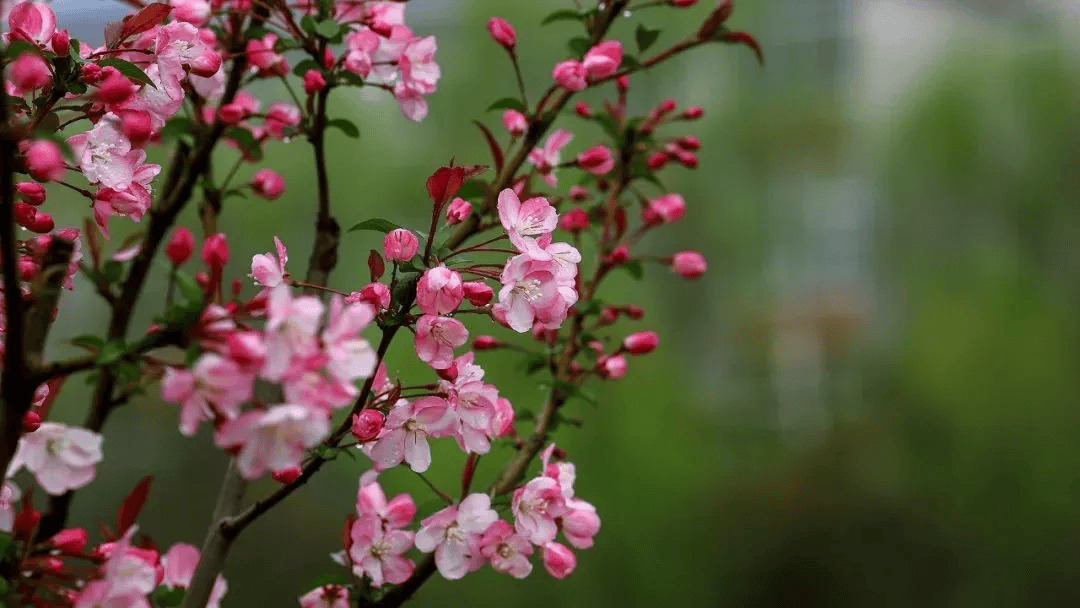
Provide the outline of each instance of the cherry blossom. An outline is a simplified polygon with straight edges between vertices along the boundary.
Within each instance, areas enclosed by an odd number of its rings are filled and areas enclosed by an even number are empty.
[[[186,589],[190,584],[200,557],[200,550],[193,545],[185,543],[176,543],[170,547],[168,551],[161,556],[162,576],[161,584],[171,589]],[[219,608],[221,600],[229,588],[223,576],[218,575],[212,588],[207,608]]]
[[[180,403],[180,431],[186,436],[193,436],[201,423],[219,416],[230,419],[238,415],[238,407],[251,398],[254,377],[242,371],[236,362],[215,353],[205,353],[198,359],[190,372],[184,369],[167,368],[162,384],[162,398],[167,401]]]
[[[532,479],[513,493],[512,509],[515,517],[515,530],[524,538],[537,545],[541,545],[555,539],[558,529],[555,519],[565,514],[565,500],[557,480],[547,477],[540,477]]]
[[[442,436],[451,430],[454,421],[448,403],[443,399],[436,397],[425,397],[412,402],[402,400],[398,402],[387,417],[381,437],[370,448],[369,456],[383,469],[405,462],[416,472],[425,472],[431,464],[430,448],[427,441],[428,436]]]
[[[483,534],[479,542],[480,552],[491,564],[494,569],[520,579],[527,577],[532,572],[532,565],[528,558],[533,552],[533,545],[516,533],[510,524],[502,520],[496,520]]]
[[[214,442],[222,448],[240,448],[236,458],[237,467],[243,477],[253,480],[267,472],[290,468],[299,465],[306,450],[318,443],[329,431],[330,420],[327,412],[318,408],[310,408],[293,404],[274,405],[264,411],[248,411],[222,425],[215,433]]]
[[[9,467],[8,476],[25,466],[34,476],[39,486],[49,494],[57,495],[86,486],[96,476],[96,466],[102,459],[102,435],[89,430],[52,422],[43,422],[37,431],[23,435],[19,440],[15,454]]]
[[[376,521],[369,519],[359,519],[354,524],[350,532],[352,544],[348,553],[353,565],[353,572],[357,577],[367,575],[371,580],[374,587],[381,587],[385,582],[400,584],[411,576],[415,565],[411,560],[401,557],[403,553],[412,547],[414,533],[396,529],[384,529]]]
[[[416,533],[415,542],[417,549],[426,553],[434,552],[436,565],[443,577],[452,580],[462,578],[469,570],[471,558],[480,551],[479,543],[481,534],[498,519],[498,515],[490,506],[490,497],[485,494],[475,493],[468,496],[458,505],[452,505],[421,521],[421,529]]]
[[[349,608],[351,604],[348,589],[340,585],[326,585],[312,590],[300,598],[299,601],[301,608]]]
[[[273,253],[257,254],[252,258],[251,271],[250,275],[258,285],[268,288],[274,288],[281,284],[288,274],[284,267],[288,260],[287,249],[277,236],[273,237],[277,256]]]
[[[453,360],[453,350],[467,342],[469,333],[461,322],[453,318],[429,315],[425,315],[417,321],[417,328],[415,340],[415,351],[419,359],[423,361],[435,369],[443,369],[450,366]]]
[[[561,151],[573,138],[573,134],[563,129],[556,129],[545,141],[544,146],[531,150],[528,156],[528,162],[535,166],[538,172],[549,186],[554,187],[558,184],[554,173],[555,167],[559,165]]]

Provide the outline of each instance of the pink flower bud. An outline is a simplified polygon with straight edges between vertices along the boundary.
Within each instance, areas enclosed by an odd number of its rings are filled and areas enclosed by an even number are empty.
[[[578,101],[575,106],[575,113],[579,116],[583,118],[592,118],[592,110],[588,103],[584,101]]]
[[[58,181],[64,177],[66,170],[60,149],[54,142],[46,140],[34,140],[25,149],[27,169],[31,176],[41,182]]]
[[[692,106],[685,109],[681,115],[683,119],[690,120],[695,120],[700,119],[703,115],[703,109],[699,106]]]
[[[551,576],[557,579],[562,579],[569,575],[576,568],[576,558],[574,554],[568,547],[556,542],[548,542],[543,545],[542,550],[542,559],[544,567]]]
[[[33,223],[37,213],[36,208],[28,203],[16,202],[14,208],[14,219],[17,224],[22,227],[27,228]]]
[[[518,137],[526,133],[528,126],[526,117],[519,111],[512,109],[507,109],[502,116],[502,122],[507,131],[514,137]]]
[[[617,265],[626,262],[629,258],[629,249],[625,246],[619,246],[612,251],[607,258],[607,263],[611,265]]]
[[[499,17],[491,17],[487,23],[487,28],[493,40],[508,50],[512,50],[516,44],[516,32],[509,22]]]
[[[665,166],[669,159],[668,155],[662,152],[656,152],[649,156],[646,162],[647,168],[651,171],[657,171]]]
[[[568,212],[561,215],[559,222],[559,227],[573,233],[577,233],[588,228],[589,224],[589,220],[588,213],[584,210],[580,208],[575,208]]]
[[[18,261],[18,270],[20,279],[27,282],[32,281],[37,275],[40,269],[38,264],[31,257],[21,256]]]
[[[149,112],[134,110],[123,112],[121,118],[121,130],[125,136],[129,139],[133,147],[143,146],[150,139],[153,129],[152,119]]]
[[[40,521],[42,515],[31,506],[21,509],[15,518],[13,531],[16,538],[22,540],[29,540]]]
[[[687,150],[698,150],[701,146],[700,140],[696,137],[692,135],[686,135],[678,139],[676,143],[681,147]]]
[[[489,303],[493,298],[493,289],[487,284],[481,281],[466,282],[462,285],[465,298],[471,303],[476,306],[483,306]]]
[[[707,271],[707,263],[705,259],[699,252],[693,251],[683,251],[674,255],[671,262],[673,270],[682,277],[686,279],[693,279],[701,276]]]
[[[453,312],[460,304],[464,295],[460,274],[441,265],[437,267],[428,269],[417,283],[416,292],[416,303],[425,314],[438,316]]]
[[[261,169],[254,174],[250,183],[253,190],[259,196],[268,200],[275,200],[281,196],[285,188],[285,182],[282,176],[276,172],[270,169]]]
[[[405,262],[411,260],[417,253],[419,246],[417,238],[410,230],[399,228],[388,233],[384,240],[384,256],[388,261]]]
[[[658,346],[658,337],[656,333],[652,331],[636,332],[625,338],[622,345],[625,350],[633,355],[642,355],[652,352]]]
[[[326,81],[321,71],[314,69],[310,69],[303,75],[303,87],[305,92],[310,95],[322,90],[326,87]]]
[[[363,443],[376,439],[381,431],[385,422],[385,418],[383,414],[375,410],[370,409],[366,409],[357,414],[352,416],[352,421],[351,432],[358,442]]]
[[[604,145],[598,145],[590,148],[580,153],[577,158],[577,162],[578,166],[587,172],[594,175],[604,175],[610,172],[615,166],[615,162],[611,150]]]
[[[566,60],[556,65],[553,70],[552,77],[556,84],[570,91],[580,91],[585,89],[587,85],[586,79],[586,70],[581,62],[574,60]]]
[[[248,109],[242,104],[237,102],[233,102],[220,107],[218,113],[218,117],[222,123],[229,125],[236,125],[249,115]]]
[[[627,360],[621,355],[615,355],[601,359],[598,363],[599,372],[603,378],[610,380],[618,380],[624,377],[627,371]]]
[[[674,222],[682,218],[685,213],[685,201],[679,194],[671,193],[650,201],[642,208],[642,219],[646,224],[653,225],[665,224]]]
[[[31,433],[37,430],[40,426],[42,422],[42,418],[38,412],[31,410],[25,413],[22,420],[22,433]]]
[[[589,198],[589,193],[588,189],[580,185],[575,185],[570,188],[568,195],[571,201],[582,202]]]
[[[40,206],[46,199],[46,192],[44,188],[41,184],[34,182],[20,182],[15,185],[15,189],[20,199],[28,204],[35,206]]]
[[[46,87],[52,81],[52,75],[47,62],[41,57],[34,53],[22,53],[19,57],[9,64],[7,74],[8,79],[18,92],[23,94]]]
[[[384,284],[376,282],[363,287],[360,291],[351,293],[346,298],[346,302],[350,303],[365,302],[369,304],[377,310],[384,310],[389,307],[391,299],[391,295],[388,287]]]
[[[98,101],[106,105],[120,104],[131,98],[138,91],[138,86],[136,85],[114,68],[107,67],[103,69],[104,79],[100,82],[95,96]]]
[[[178,267],[184,264],[192,256],[195,246],[195,242],[192,232],[187,228],[180,225],[173,233],[165,248],[165,254],[174,266]]]
[[[55,548],[66,554],[77,555],[82,553],[87,543],[88,537],[86,530],[79,528],[69,528],[60,531],[52,537],[51,542]]]
[[[628,318],[635,320],[641,320],[644,316],[644,310],[639,306],[634,305],[630,305],[625,308],[625,313]]]
[[[201,256],[205,264],[212,270],[220,271],[228,261],[229,257],[229,247],[224,233],[218,233],[206,239],[203,245]]]
[[[33,221],[26,227],[33,232],[40,234],[45,234],[51,232],[55,227],[55,223],[53,218],[50,214],[37,211]]]
[[[86,84],[91,85],[96,83],[103,77],[103,72],[100,66],[94,63],[84,63],[80,70],[80,79]]]
[[[621,43],[617,40],[609,40],[598,44],[590,49],[584,56],[582,64],[589,78],[594,80],[608,77],[616,73],[623,59],[623,51]]]
[[[455,225],[460,223],[466,219],[470,215],[472,208],[472,204],[461,198],[454,198],[448,206],[446,215],[447,221],[447,225]]]
[[[616,84],[618,89],[620,93],[624,94],[628,91],[629,85],[629,77],[626,75],[621,75],[616,80]]]
[[[303,470],[299,467],[293,467],[285,469],[272,472],[272,478],[282,484],[287,485],[293,483],[301,474]]]
[[[674,7],[681,8],[689,7],[695,5],[698,0],[669,0],[669,4]]]
[[[599,324],[605,326],[610,325],[616,322],[620,311],[614,307],[604,307],[600,312],[598,319]],[[599,353],[603,353],[603,347],[602,343],[597,342],[594,344],[589,344]]]
[[[70,51],[70,35],[66,29],[61,29],[51,36],[51,43],[54,51],[57,55],[62,56],[68,55]]]
[[[661,115],[669,113],[673,111],[677,108],[677,101],[669,98],[664,100],[658,105],[657,110]]]
[[[475,351],[481,351],[490,350],[501,347],[503,343],[494,337],[489,335],[481,335],[474,340],[473,347]]]

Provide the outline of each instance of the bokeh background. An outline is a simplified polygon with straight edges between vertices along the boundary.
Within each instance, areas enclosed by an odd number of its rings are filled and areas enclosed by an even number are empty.
[[[1080,309],[1080,4],[1072,0],[742,0],[729,24],[759,37],[768,62],[762,70],[744,47],[704,47],[632,80],[631,104],[643,112],[664,97],[706,107],[706,118],[688,128],[703,141],[700,169],[667,168],[662,178],[689,203],[688,218],[642,243],[641,255],[700,247],[710,260],[710,272],[698,282],[683,282],[661,266],[648,266],[642,283],[623,276],[612,282],[606,300],[644,305],[647,317],[612,334],[655,328],[663,344],[652,356],[631,360],[631,373],[621,382],[592,387],[601,404],[573,403],[568,414],[585,418],[582,428],[562,427],[555,438],[578,466],[578,494],[598,506],[604,527],[570,579],[554,582],[540,568],[525,582],[484,570],[456,583],[433,579],[410,606],[620,607],[691,606],[1080,606]],[[417,33],[437,35],[444,75],[424,123],[408,123],[385,96],[352,90],[337,96],[331,113],[356,119],[360,140],[331,135],[334,206],[344,226],[376,216],[415,226],[425,221],[424,178],[453,155],[461,162],[486,162],[486,149],[471,119],[498,124],[489,102],[514,93],[511,68],[483,30],[487,17],[500,14],[517,25],[527,83],[537,96],[577,25],[566,21],[540,28],[542,17],[572,0],[412,0],[407,15]],[[200,545],[227,460],[204,433],[189,441],[177,434],[174,409],[148,397],[118,411],[107,427],[100,476],[74,501],[74,524],[108,518],[138,478],[153,472],[155,485],[140,526],[164,545],[181,539]],[[341,459],[240,538],[229,559],[227,607],[288,606],[328,569],[364,463]],[[231,241],[233,276],[245,276],[250,255],[269,250],[275,233],[291,247],[293,269],[304,267],[312,236],[314,180],[306,142],[270,146],[267,165],[283,171],[288,193],[277,202],[231,199],[220,220]],[[51,354],[65,355],[64,338],[105,327],[106,310],[87,289],[65,296]],[[657,49],[694,30],[712,7],[706,2],[689,10],[638,10],[616,31],[629,45],[637,22],[664,28]],[[99,42],[102,26],[125,10],[106,0],[55,1],[60,20],[79,38]],[[511,357],[481,354],[481,363],[518,408],[536,407],[544,393],[517,371]],[[346,235],[334,285],[347,290],[364,284],[366,251],[379,243],[373,232]],[[56,408],[58,419],[77,423],[84,416],[88,387],[72,380]],[[451,488],[460,455],[446,444],[437,451],[433,479]],[[424,509],[431,496],[407,470],[383,475],[391,491],[412,490]],[[599,142],[600,133],[569,116],[563,124],[578,133],[570,153]],[[146,327],[162,298],[161,270],[133,327]],[[391,370],[423,379],[404,342],[391,356]],[[75,225],[88,210],[72,198],[57,225]],[[490,479],[504,452],[482,458],[478,480]],[[253,484],[251,497],[273,490],[274,481]],[[261,88],[263,99],[286,99],[282,90]],[[131,230],[114,220],[118,240]]]

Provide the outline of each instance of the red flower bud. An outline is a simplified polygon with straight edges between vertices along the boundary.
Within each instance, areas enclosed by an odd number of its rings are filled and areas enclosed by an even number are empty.
[[[172,236],[165,248],[166,255],[174,266],[181,266],[189,259],[193,253],[195,245],[195,240],[190,230],[185,227],[181,226],[174,231]]]
[[[465,298],[471,303],[476,306],[483,306],[489,303],[493,298],[493,288],[481,281],[464,282],[462,286]]]
[[[646,162],[647,168],[651,171],[657,171],[665,166],[669,159],[668,155],[662,152],[656,152],[649,156]]]
[[[388,233],[384,239],[384,252],[385,258],[389,261],[405,262],[411,260],[417,253],[419,246],[417,238],[410,230],[399,228]]]
[[[42,204],[46,199],[46,192],[44,188],[41,184],[34,182],[20,182],[15,185],[15,189],[21,200],[26,203],[31,205],[38,206]]]
[[[285,182],[281,175],[270,169],[261,169],[254,174],[250,183],[253,190],[259,196],[268,200],[274,200],[280,197],[284,191],[285,187]]]
[[[682,118],[689,120],[695,120],[700,119],[703,115],[703,109],[699,106],[691,106],[683,111]]]
[[[284,485],[292,484],[301,474],[303,470],[299,467],[293,467],[285,469],[272,472],[272,478]]]
[[[64,553],[68,554],[77,555],[82,553],[87,543],[88,537],[86,530],[79,528],[69,528],[60,531],[52,537],[51,542],[54,547]]]
[[[509,22],[499,17],[491,17],[487,23],[487,29],[493,40],[508,50],[512,50],[516,44],[516,32]]]
[[[589,218],[587,212],[580,208],[575,208],[561,216],[559,222],[559,227],[570,232],[575,233],[579,232],[588,228],[589,224]]]
[[[639,320],[643,318],[644,314],[644,310],[639,306],[633,305],[625,307],[624,312],[629,318],[635,320]]]
[[[367,442],[376,439],[384,426],[385,418],[383,414],[375,410],[370,409],[366,409],[355,415],[353,415],[352,420],[351,432],[358,442]]]
[[[629,249],[625,246],[619,246],[610,253],[606,260],[609,265],[616,265],[624,263],[629,259]]]
[[[642,355],[652,352],[658,346],[658,337],[656,333],[651,331],[645,331],[632,334],[624,339],[622,346],[624,350],[633,355]]]
[[[320,70],[310,69],[303,75],[303,87],[305,92],[310,95],[325,88],[327,83]]]
[[[693,251],[683,251],[674,255],[671,262],[673,270],[682,277],[686,279],[693,279],[701,276],[707,271],[707,263],[705,259],[699,252]]]
[[[501,347],[503,343],[492,336],[488,335],[481,335],[474,340],[473,349],[479,351],[490,350]]]
[[[575,106],[575,113],[579,116],[583,118],[591,118],[592,114],[592,110],[588,103],[584,101],[578,101]]]
[[[223,233],[219,233],[207,238],[203,245],[202,252],[202,259],[211,270],[221,270],[227,262],[229,258],[229,250],[226,238]]]
[[[22,422],[22,433],[31,433],[37,430],[40,426],[42,422],[42,417],[35,410],[29,410],[24,416]]]

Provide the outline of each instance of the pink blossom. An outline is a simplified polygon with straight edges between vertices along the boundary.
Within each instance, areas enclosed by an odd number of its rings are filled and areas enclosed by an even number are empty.
[[[258,285],[268,288],[273,288],[281,284],[288,275],[285,266],[288,260],[286,247],[275,234],[273,238],[277,255],[273,253],[259,254],[253,255],[250,275]]]
[[[29,204],[36,206],[43,204],[46,199],[46,190],[42,185],[36,182],[25,181],[16,183],[15,190],[20,200]]]
[[[614,168],[615,164],[614,158],[611,151],[607,146],[599,145],[590,148],[580,153],[576,160],[579,167],[591,174],[600,176],[608,173]]]
[[[503,397],[499,397],[495,403],[495,412],[492,418],[492,434],[495,438],[509,436],[513,430],[513,424],[515,420],[515,413],[509,400]]]
[[[424,315],[417,322],[415,341],[415,352],[420,359],[435,369],[443,369],[450,366],[453,360],[453,349],[463,345],[468,340],[468,332],[462,323],[453,318],[429,315]]]
[[[529,252],[536,257],[544,258],[543,248],[550,240],[549,234],[558,226],[558,215],[546,198],[537,197],[521,202],[515,192],[508,188],[499,193],[497,206],[500,221],[513,245],[521,252]],[[547,242],[538,243],[538,240],[547,237]]]
[[[593,538],[599,531],[601,523],[594,506],[582,500],[575,498],[569,498],[566,502],[567,510],[561,520],[562,532],[571,545],[579,549],[587,549],[593,545]]]
[[[62,530],[54,535],[50,540],[50,544],[62,553],[77,555],[81,554],[85,548],[88,541],[88,535],[85,529],[79,528],[68,528]]]
[[[419,89],[412,87],[402,81],[395,86],[393,91],[395,100],[398,104],[402,114],[411,120],[418,122],[426,118],[428,111],[428,104],[422,93]]]
[[[576,567],[576,558],[574,554],[570,549],[559,543],[553,542],[548,542],[543,545],[542,550],[542,560],[545,568],[549,574],[555,578],[560,579],[564,578],[573,572]]]
[[[87,429],[70,427],[62,423],[43,422],[38,430],[21,436],[9,469],[9,475],[24,466],[34,475],[37,482],[48,494],[56,495],[86,486],[96,475],[96,464],[102,460],[102,436]]]
[[[203,25],[208,19],[211,13],[211,4],[205,0],[170,0],[170,4],[173,8],[171,15],[174,20],[187,22],[197,26]]]
[[[512,508],[515,518],[515,530],[524,538],[537,545],[541,545],[554,539],[558,530],[555,520],[566,512],[565,501],[557,480],[547,477],[539,477],[531,480],[513,493]]]
[[[193,24],[177,21],[156,28],[157,34],[156,46],[157,62],[163,73],[178,81],[183,79],[185,68],[197,76],[208,77],[218,71],[222,64],[221,56],[200,38],[199,31]]]
[[[527,118],[520,112],[514,109],[507,109],[502,116],[502,122],[505,129],[514,137],[518,137],[525,134],[528,128]]]
[[[35,140],[30,142],[25,151],[27,168],[31,176],[40,181],[57,181],[63,178],[67,170],[64,165],[64,161],[59,148],[54,142],[47,140]]]
[[[299,466],[306,450],[312,447],[327,435],[330,425],[329,413],[321,409],[291,404],[281,404],[262,411],[249,411],[224,424],[215,433],[215,443],[222,448],[240,448],[236,458],[237,468],[245,479],[254,479],[267,472]]]
[[[388,287],[384,284],[377,282],[366,285],[359,291],[350,293],[346,298],[346,303],[353,303],[366,302],[379,311],[385,310],[389,307],[391,300],[391,295]]]
[[[650,200],[642,209],[642,219],[646,224],[655,225],[672,223],[684,217],[686,204],[682,196],[672,193]]]
[[[298,126],[302,117],[300,110],[293,104],[282,102],[273,102],[267,110],[264,125],[267,131],[276,139],[281,140],[286,136],[285,129],[290,128],[294,128]]]
[[[378,522],[379,526],[386,529],[401,529],[408,525],[416,514],[417,508],[411,496],[406,493],[399,494],[388,502],[381,487],[375,480],[365,484],[362,479],[356,501],[356,510],[361,520],[370,519]]]
[[[219,232],[207,238],[204,242],[201,251],[201,257],[204,262],[210,269],[220,271],[228,261],[230,255],[227,239],[224,233]]]
[[[115,114],[109,113],[104,115],[90,131],[71,136],[67,140],[77,162],[89,182],[116,190],[124,190],[133,182],[136,168],[145,160],[145,153],[140,150],[133,150],[130,141],[124,136],[120,127],[120,118]]]
[[[601,358],[598,362],[598,370],[603,378],[611,380],[617,380],[622,378],[626,375],[628,367],[626,359],[621,355],[613,355],[613,356]]]
[[[200,558],[200,550],[193,545],[182,543],[175,543],[161,558],[163,573],[161,584],[171,589],[185,589],[189,587]],[[227,591],[227,583],[222,576],[218,575],[212,588],[207,608],[216,608],[220,607],[220,601]]]
[[[707,271],[707,263],[704,257],[699,252],[693,251],[682,251],[674,255],[671,262],[673,270],[682,277],[688,279],[693,279],[701,276]]]
[[[410,89],[427,96],[435,91],[437,82],[440,77],[440,70],[434,59],[436,48],[436,40],[432,35],[424,38],[414,39],[407,44],[399,60],[399,66],[402,82]]]
[[[349,549],[349,556],[353,564],[353,573],[358,577],[366,575],[370,578],[374,587],[379,587],[386,583],[399,584],[411,577],[415,564],[401,555],[412,547],[414,534],[412,532],[393,529],[385,530],[374,521],[366,518],[357,520],[352,527],[350,534],[352,543]]]
[[[323,304],[315,296],[301,296],[294,298],[286,285],[282,284],[272,289],[267,302],[266,342],[268,354],[261,376],[267,380],[276,381],[281,379],[293,357],[304,357],[314,354],[318,348],[316,336],[324,309]]]
[[[194,435],[198,427],[203,421],[212,420],[216,417],[234,418],[238,413],[238,407],[252,397],[253,376],[242,372],[238,364],[211,351],[200,356],[190,372],[183,369],[167,368],[162,383],[162,400],[180,403],[180,429],[182,434],[189,437]]]
[[[512,576],[519,579],[526,578],[533,568],[528,558],[533,552],[533,546],[527,540],[516,534],[510,524],[502,520],[496,520],[482,535],[479,542],[481,554],[489,561],[495,570]]]
[[[378,358],[374,350],[359,333],[375,319],[375,309],[367,303],[346,304],[342,296],[336,295],[331,299],[326,327],[321,336],[324,350],[327,360],[326,369],[341,385],[347,385],[351,388],[355,380],[369,377],[374,373]]]
[[[385,423],[383,435],[371,446],[369,456],[383,469],[405,462],[415,471],[424,473],[430,465],[430,449],[427,443],[427,436],[440,436],[448,431],[453,422],[447,402],[443,399],[435,397],[425,397],[412,403],[402,400],[392,409]]]
[[[491,17],[487,23],[487,29],[493,40],[508,50],[512,50],[516,44],[516,32],[510,23],[504,19],[499,17]]]
[[[453,199],[447,208],[446,216],[447,220],[447,225],[455,225],[464,221],[471,214],[472,206],[468,201],[458,197]]]
[[[15,2],[7,16],[10,36],[32,41],[35,45],[49,45],[56,30],[57,21],[54,13],[46,2]]]
[[[384,253],[385,257],[388,261],[399,262],[405,262],[411,260],[416,255],[419,246],[417,238],[411,231],[401,228],[397,228],[388,233],[384,239]]]
[[[537,322],[547,329],[557,329],[565,319],[569,308],[577,301],[577,295],[573,282],[573,275],[568,275],[561,263],[555,259],[537,260],[526,253],[510,259],[504,269],[501,279],[503,286],[499,294],[499,302],[505,308],[507,324],[514,330],[523,333],[532,329],[533,323]]]
[[[38,54],[31,52],[24,52],[8,65],[7,75],[8,81],[14,88],[17,95],[21,96],[45,87],[52,81],[52,75],[49,64]]]
[[[427,315],[440,315],[450,313],[457,309],[463,298],[463,290],[460,274],[441,265],[440,266],[426,270],[417,284],[416,291],[416,301],[420,309]]]
[[[622,61],[623,51],[621,43],[616,40],[609,40],[596,45],[585,54],[582,64],[590,80],[595,80],[605,78],[616,73]]]
[[[343,64],[345,69],[366,79],[373,68],[373,55],[379,47],[379,36],[370,30],[363,30],[350,32],[345,38],[346,52]]]
[[[252,178],[250,184],[254,192],[258,195],[268,200],[275,200],[281,196],[285,189],[285,182],[281,175],[273,170],[264,168],[256,172]]]
[[[306,94],[311,95],[324,89],[327,84],[326,80],[321,71],[314,69],[308,69],[303,76],[303,87]]]
[[[109,238],[107,223],[110,216],[116,215],[130,218],[138,222],[151,207],[150,184],[160,170],[160,165],[140,163],[145,156],[145,152],[141,150],[134,150],[136,162],[131,181],[125,188],[116,189],[105,187],[99,189],[95,194],[93,206],[93,214],[95,221],[105,237]]]
[[[416,548],[426,554],[434,551],[436,565],[440,573],[449,580],[461,579],[469,570],[471,561],[480,550],[479,545],[480,535],[498,519],[498,514],[490,507],[490,499],[486,494],[474,493],[465,498],[459,505],[452,505],[423,520],[415,538]]]
[[[559,220],[559,227],[570,232],[575,233],[580,232],[588,228],[589,224],[589,220],[588,213],[583,209],[579,208],[575,208],[563,214],[562,214]]]
[[[274,46],[278,39],[274,33],[268,33],[261,39],[248,40],[246,51],[250,63],[258,72],[260,76],[284,76],[288,74],[289,66],[284,56],[274,51]]]
[[[579,61],[571,59],[559,63],[553,68],[552,77],[556,84],[568,90],[574,92],[583,90],[587,87],[586,76],[587,74],[585,66]]]
[[[573,138],[573,134],[563,129],[557,129],[546,139],[542,148],[535,148],[528,154],[528,161],[536,167],[538,172],[549,185],[553,187],[558,184],[553,172],[560,162],[560,152]]]
[[[351,604],[348,589],[340,585],[324,585],[324,586],[316,588],[299,598],[300,608],[350,608]]]

